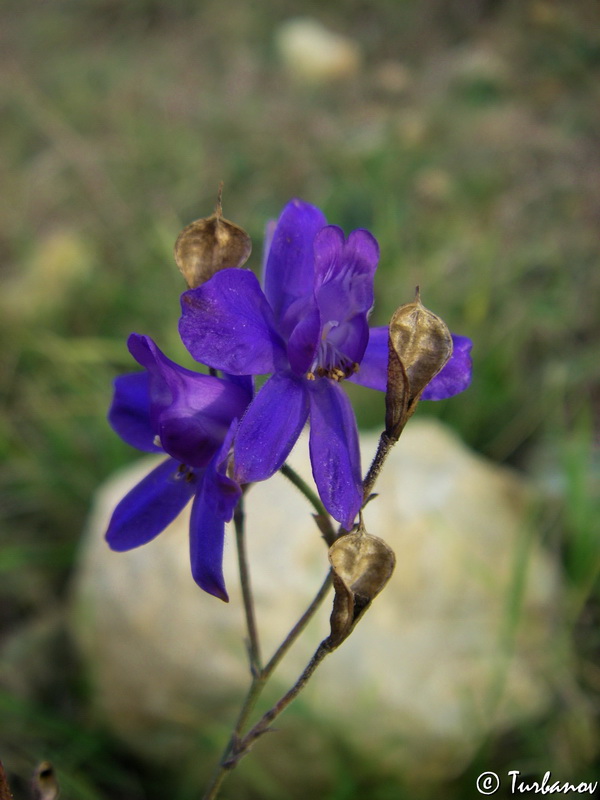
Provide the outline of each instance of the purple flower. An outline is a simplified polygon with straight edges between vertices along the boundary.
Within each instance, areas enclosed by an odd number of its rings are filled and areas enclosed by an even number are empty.
[[[196,360],[235,375],[271,375],[248,408],[239,425],[234,447],[234,478],[240,483],[266,479],[281,467],[310,416],[310,454],[314,478],[325,507],[346,529],[350,529],[362,504],[362,483],[357,429],[353,409],[339,383],[345,378],[385,391],[387,370],[387,327],[369,330],[367,318],[373,305],[373,279],[379,256],[378,243],[367,230],[355,230],[346,238],[340,228],[328,225],[321,210],[295,199],[286,206],[273,233],[266,261],[264,293],[254,275],[247,270],[225,269],[201,286],[182,294],[181,339]],[[454,357],[426,389],[429,399],[448,397],[467,387],[470,379],[469,340],[456,336]]]
[[[105,537],[113,550],[125,551],[149,542],[174,520],[190,499],[194,497],[190,525],[190,550],[192,575],[202,590],[228,601],[222,573],[224,523],[230,520],[241,493],[240,485],[225,474],[237,424],[252,397],[251,378],[222,379],[189,371],[169,360],[149,337],[133,334],[128,339],[129,351],[146,372],[124,375],[116,379],[114,397],[109,413],[109,421],[115,430],[128,444],[147,452],[165,452],[169,457],[127,494],[114,511]]]

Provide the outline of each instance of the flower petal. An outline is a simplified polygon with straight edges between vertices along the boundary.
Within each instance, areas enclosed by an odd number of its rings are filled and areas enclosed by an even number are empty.
[[[150,378],[148,374],[140,372],[120,376],[115,379],[113,400],[108,415],[109,423],[124,441],[137,449],[148,452],[161,452],[161,448],[154,443],[156,431],[151,422],[150,407]]]
[[[348,319],[358,313],[368,314],[374,303],[373,280],[379,257],[379,247],[377,241],[368,231],[360,229],[353,231],[346,242],[342,230],[334,226],[328,226],[319,232],[315,239],[315,294],[323,322],[334,320],[340,322]]]
[[[190,521],[190,532],[189,536],[191,569],[194,580],[204,591],[226,602],[229,600],[224,581],[222,567],[225,527],[224,519],[215,512],[207,502],[207,493],[201,488],[194,501]]]
[[[168,459],[156,468],[130,491],[120,502],[113,513],[105,538],[112,549],[119,552],[129,550],[149,542],[159,534],[174,520],[190,499],[196,488],[196,476],[193,472],[187,476],[179,470],[179,464],[173,459]]]
[[[421,400],[439,400],[451,397],[465,390],[470,384],[472,376],[472,362],[470,354],[472,347],[472,342],[469,338],[452,334],[454,347],[452,356],[443,368],[430,382],[426,387],[421,396]]]
[[[222,566],[224,535],[224,523],[231,520],[235,508],[241,496],[241,488],[236,482],[227,476],[227,466],[230,452],[238,422],[234,419],[219,451],[208,466],[193,505],[190,523],[190,554],[192,573],[195,581],[202,589],[227,602],[228,598],[224,582]]]
[[[237,434],[234,447],[234,476],[240,484],[267,479],[281,467],[296,441],[308,417],[309,405],[305,385],[307,381],[290,373],[276,373],[267,382],[258,393],[242,419]]]
[[[360,385],[385,392],[387,387],[388,345],[388,326],[369,328],[369,340],[357,373],[350,377],[349,380]]]
[[[163,354],[150,337],[132,334],[128,340],[129,349],[138,362],[147,368],[150,378],[150,413],[154,429],[159,436],[163,449],[181,462],[193,466],[204,467],[219,448],[232,420],[242,416],[251,398],[248,385],[190,371],[174,363]]]
[[[134,358],[147,369],[150,375],[150,414],[153,426],[165,451],[183,463],[196,467],[205,467],[220,446],[232,420],[241,417],[251,399],[247,386],[184,369],[164,355],[149,336],[143,336],[133,333],[128,340],[129,349]]]
[[[277,365],[285,361],[285,350],[280,337],[276,330],[272,311],[254,274],[246,270],[236,269],[226,269],[217,273],[200,287],[184,292],[181,298],[182,315],[179,324],[180,335],[185,345],[194,358],[200,362],[234,375],[259,375],[275,371]]]
[[[313,288],[314,266],[313,242],[317,232],[327,224],[324,214],[317,208],[295,198],[286,205],[279,219],[270,244],[265,273],[265,293],[275,314],[277,321],[281,319],[292,302],[311,293]]]
[[[310,452],[313,475],[325,507],[347,530],[351,528],[362,504],[362,486],[358,437],[356,422],[350,401],[339,385],[326,378],[320,378],[310,385]]]

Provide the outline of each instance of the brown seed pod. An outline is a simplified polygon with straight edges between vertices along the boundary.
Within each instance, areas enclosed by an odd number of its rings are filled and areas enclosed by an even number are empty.
[[[392,438],[396,438],[408,418],[414,410],[421,394],[427,385],[444,366],[452,355],[453,343],[450,331],[443,320],[423,306],[418,289],[415,300],[398,308],[392,317],[389,327],[388,350],[389,350],[386,401],[386,433]]]
[[[221,269],[240,267],[246,262],[250,255],[252,247],[251,239],[244,229],[223,217],[221,201],[222,184],[219,191],[215,212],[209,217],[196,220],[184,228],[177,238],[174,249],[175,260],[189,287],[196,288],[205,282]]]
[[[366,532],[361,523],[358,531],[339,537],[329,549],[329,558],[332,569],[335,594],[333,608],[330,621],[331,631],[328,642],[331,649],[338,647],[349,635],[375,597],[385,586],[392,574],[395,564],[395,555],[389,546],[381,539]]]

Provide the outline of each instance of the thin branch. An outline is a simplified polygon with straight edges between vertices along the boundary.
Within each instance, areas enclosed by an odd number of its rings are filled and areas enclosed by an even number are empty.
[[[261,672],[253,675],[253,679],[241,708],[230,738],[222,754],[221,758],[204,795],[203,800],[215,800],[225,777],[232,770],[235,765],[232,761],[241,741],[241,733],[266,683],[286,653],[302,632],[321,604],[327,594],[332,582],[331,574],[329,572],[311,603]]]
[[[263,670],[263,674],[265,681],[271,674],[302,632],[321,604],[326,596],[332,584],[332,573],[330,569],[327,575],[315,597],[305,612],[276,651]]]
[[[260,675],[262,667],[259,638],[257,625],[246,549],[244,499],[242,495],[234,513],[234,524],[236,536],[239,574],[248,635],[248,648],[251,671],[253,676]]]
[[[259,737],[268,732],[273,721],[285,710],[304,688],[312,675],[323,660],[333,649],[330,644],[330,636],[321,642],[310,661],[294,685],[272,708],[267,711],[255,726],[240,740],[236,743],[231,756],[223,765],[225,769],[233,769],[237,764],[250,750]]]
[[[316,513],[315,518],[319,528],[326,542],[330,547],[337,537],[329,515],[318,495],[289,464],[284,463],[280,470],[281,474],[285,476],[294,486],[296,486],[312,505]]]

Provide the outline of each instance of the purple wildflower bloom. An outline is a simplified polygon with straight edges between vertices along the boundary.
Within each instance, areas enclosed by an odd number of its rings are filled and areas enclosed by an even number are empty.
[[[255,275],[246,270],[224,269],[201,286],[182,294],[181,339],[196,360],[235,375],[271,375],[248,408],[239,425],[234,447],[234,478],[240,483],[266,479],[281,467],[310,416],[309,448],[314,478],[326,509],[347,529],[351,528],[362,503],[362,483],[357,429],[353,409],[339,382],[345,378],[385,391],[387,371],[387,327],[369,330],[367,319],[373,304],[373,279],[379,256],[378,243],[367,230],[355,230],[346,238],[340,228],[328,225],[321,210],[295,199],[285,207],[273,233],[266,261],[264,293]],[[455,355],[426,389],[428,399],[442,399],[465,389],[470,380],[469,340],[455,337]]]
[[[165,452],[169,457],[127,494],[114,511],[105,537],[113,550],[125,551],[149,542],[174,520],[190,499],[194,497],[190,525],[190,550],[192,575],[202,590],[228,601],[222,573],[224,523],[230,520],[241,493],[239,485],[226,474],[229,455],[237,425],[252,397],[251,378],[222,379],[192,372],[170,361],[149,337],[133,334],[128,339],[129,351],[146,372],[124,375],[116,378],[114,397],[109,413],[109,421],[115,430],[128,444],[147,452]]]

